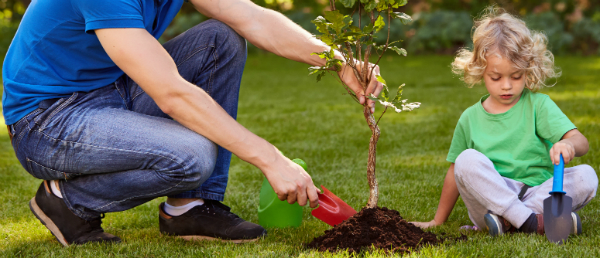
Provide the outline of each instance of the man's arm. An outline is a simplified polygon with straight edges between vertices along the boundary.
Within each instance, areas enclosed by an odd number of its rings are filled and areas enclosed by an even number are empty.
[[[220,21],[226,24],[232,28],[239,34],[253,44],[260,48],[286,58],[316,66],[322,66],[326,62],[317,56],[311,56],[311,53],[329,50],[328,46],[290,20],[279,12],[261,7],[248,0],[190,0],[196,9],[202,14]]]
[[[457,188],[454,175],[454,163],[452,163],[449,168],[443,184],[442,192],[437,210],[433,220],[428,222],[413,222],[413,224],[419,227],[423,228],[427,228],[440,225],[444,223],[448,218],[452,211],[459,196],[458,188]]]
[[[308,174],[298,165],[286,158],[272,145],[263,139],[253,134],[233,119],[204,91],[181,77],[172,58],[154,37],[143,29],[127,28],[129,29],[101,29],[95,31],[103,47],[113,61],[129,76],[142,87],[147,94],[155,101],[161,110],[186,127],[206,137],[217,144],[229,150],[237,156],[261,169],[271,184],[281,200],[286,200],[291,203],[297,202],[304,206],[309,198],[311,207],[316,207],[318,199],[317,190]]]
[[[198,11],[207,16],[225,23],[250,42],[260,48],[286,58],[316,66],[324,66],[326,61],[311,53],[320,52],[330,49],[327,45],[296,24],[280,13],[272,10],[261,7],[248,0],[189,0]],[[363,97],[372,93],[378,96],[384,86],[375,79],[379,74],[379,68],[375,67],[370,83],[365,93],[353,73],[345,67],[340,74],[343,80],[357,95],[361,104],[366,100],[374,112],[374,102]],[[336,59],[344,60],[341,54],[337,52]]]

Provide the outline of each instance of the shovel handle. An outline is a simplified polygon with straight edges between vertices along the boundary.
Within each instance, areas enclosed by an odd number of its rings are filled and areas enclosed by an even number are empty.
[[[554,165],[553,186],[552,190],[550,194],[556,193],[567,194],[563,190],[564,167],[564,160],[562,154],[560,154],[560,161],[559,165]]]

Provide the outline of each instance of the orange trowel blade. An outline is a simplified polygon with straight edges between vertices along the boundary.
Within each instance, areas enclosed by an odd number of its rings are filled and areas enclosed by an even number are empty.
[[[323,193],[318,195],[319,199],[319,206],[311,212],[313,216],[332,226],[334,226],[340,223],[349,218],[353,215],[357,213],[353,208],[343,201],[338,197],[327,189],[322,185]]]

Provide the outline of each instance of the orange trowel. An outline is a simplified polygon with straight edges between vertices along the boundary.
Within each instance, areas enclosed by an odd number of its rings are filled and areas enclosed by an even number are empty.
[[[353,215],[357,213],[354,209],[330,191],[321,184],[321,189],[322,187],[324,193],[318,194],[319,200],[319,206],[311,212],[313,216],[332,226],[334,226],[340,223],[349,218]]]

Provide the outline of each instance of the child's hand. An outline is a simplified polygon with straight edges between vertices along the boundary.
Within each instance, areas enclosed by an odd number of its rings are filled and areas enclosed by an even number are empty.
[[[568,141],[560,141],[553,145],[553,146],[550,151],[550,156],[553,164],[558,165],[560,162],[560,154],[562,154],[564,160],[564,164],[568,164],[575,156],[575,149],[573,145],[573,144]]]
[[[424,229],[437,226],[440,225],[440,224],[435,221],[435,218],[434,220],[427,222],[409,222],[422,229]]]

